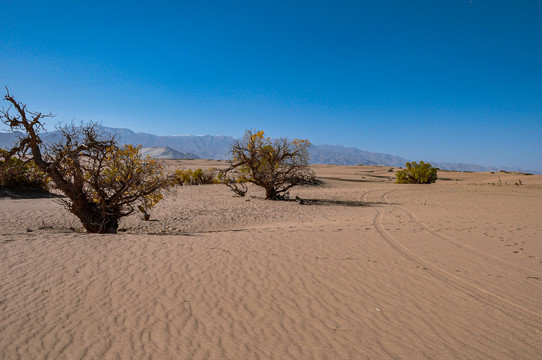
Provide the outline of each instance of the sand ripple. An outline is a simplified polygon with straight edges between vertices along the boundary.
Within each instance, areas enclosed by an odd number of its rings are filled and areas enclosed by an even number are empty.
[[[295,203],[271,203],[255,198],[248,202],[203,187],[182,189],[183,195],[153,212],[156,222],[149,225],[132,218],[123,224],[130,230],[117,236],[81,234],[68,229],[78,224],[50,200],[1,200],[0,274],[0,359],[390,359],[403,358],[536,359],[542,351],[541,291],[540,264],[535,258],[535,248],[526,251],[523,262],[500,250],[501,242],[478,244],[444,228],[441,217],[424,210],[421,205],[430,194],[425,188],[397,188],[394,184],[332,182],[321,188],[299,190],[307,198],[363,202],[367,206],[321,205],[300,206]],[[48,217],[39,214],[45,207],[58,211],[48,218],[56,227],[39,227]],[[449,220],[460,219],[462,211],[450,204]],[[541,226],[525,222],[522,226],[537,234]],[[208,211],[215,215],[198,221],[196,215]],[[251,213],[249,219],[238,220],[237,214]],[[434,201],[446,201],[446,195],[432,197]],[[20,218],[12,221],[6,209]],[[194,202],[197,197],[210,200],[204,203]],[[462,196],[474,196],[465,187]],[[474,234],[486,231],[479,224]]]

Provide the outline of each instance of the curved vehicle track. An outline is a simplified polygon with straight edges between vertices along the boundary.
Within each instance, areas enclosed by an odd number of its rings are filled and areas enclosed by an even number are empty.
[[[485,260],[497,263],[501,266],[523,271],[542,276],[542,272],[531,269],[515,264],[496,256],[477,249],[471,246],[439,232],[428,225],[424,222],[419,220],[415,214],[403,208],[397,207],[395,208],[404,212],[411,220],[414,223],[441,240],[454,245],[466,251],[468,251],[476,255],[484,258]],[[390,203],[387,197],[388,192],[383,194],[383,202]]]
[[[421,252],[408,245],[392,234],[392,230],[385,227],[383,223],[386,217],[392,215],[398,216],[402,213],[406,214],[410,222],[417,226],[423,236],[429,236],[454,247],[459,251],[465,252],[470,256],[474,256],[487,264],[499,268],[504,272],[512,272],[519,276],[527,277],[534,274],[542,276],[542,273],[509,262],[491,254],[481,251],[448,236],[439,233],[428,225],[418,219],[415,214],[391,202],[388,198],[388,194],[401,190],[371,190],[361,194],[361,201],[367,202],[371,199],[376,202],[391,205],[387,208],[377,207],[377,212],[373,221],[376,230],[389,246],[402,256],[423,269],[438,280],[447,284],[452,288],[508,315],[542,331],[542,315],[539,310],[519,303],[515,300],[512,300],[487,286],[482,286],[471,279],[464,278],[451,272]]]

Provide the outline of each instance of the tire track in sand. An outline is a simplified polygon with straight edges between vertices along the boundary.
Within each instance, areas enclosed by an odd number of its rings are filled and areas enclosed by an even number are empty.
[[[542,275],[542,272],[527,268],[510,262],[499,257],[480,250],[472,247],[471,246],[439,232],[417,218],[415,214],[403,208],[398,207],[396,208],[402,211],[417,225],[441,240],[454,245],[466,251],[483,258],[500,266],[504,266],[516,270],[525,271],[531,273],[531,274]],[[388,191],[387,193],[383,194],[383,200],[387,203],[391,203],[387,198]]]
[[[407,247],[399,241],[385,229],[382,223],[384,212],[381,208],[377,208],[377,213],[373,221],[375,228],[388,245],[406,259],[423,268],[431,275],[458,291],[505,314],[521,321],[539,330],[542,330],[542,314],[528,309],[514,302],[508,300],[496,294],[457,276],[428,260],[419,254]],[[369,194],[380,192],[379,201],[383,203],[392,204],[388,199],[386,195],[399,190],[373,190],[365,192],[361,196],[361,200],[366,202]],[[435,237],[435,234],[419,224],[426,231]],[[482,257],[483,252],[471,252]],[[391,212],[396,211],[396,207],[392,207]],[[406,210],[400,209],[408,213]]]

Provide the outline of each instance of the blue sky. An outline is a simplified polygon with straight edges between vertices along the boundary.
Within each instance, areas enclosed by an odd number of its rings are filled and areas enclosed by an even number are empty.
[[[528,0],[327,1],[53,1],[1,0],[3,17],[0,29],[0,85],[7,85],[14,96],[33,110],[58,114],[47,126],[53,129],[55,121],[100,121],[103,125],[162,135],[209,134],[241,136],[248,127],[262,129],[272,137],[307,138],[316,144],[336,144],[398,155],[414,160],[461,162],[542,170],[542,1]]]

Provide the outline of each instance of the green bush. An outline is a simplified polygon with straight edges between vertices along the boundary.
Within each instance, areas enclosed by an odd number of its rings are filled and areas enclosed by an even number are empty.
[[[13,188],[24,188],[41,191],[48,191],[48,178],[37,166],[33,161],[27,161],[27,162],[15,157],[10,157],[7,161],[5,160],[8,153],[5,149],[0,149],[0,187]]]
[[[406,169],[398,171],[396,174],[397,179],[396,184],[427,184],[434,183],[437,179],[437,168],[432,167],[430,163],[425,163],[421,160],[419,164],[415,162],[406,162]]]

